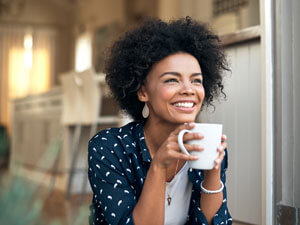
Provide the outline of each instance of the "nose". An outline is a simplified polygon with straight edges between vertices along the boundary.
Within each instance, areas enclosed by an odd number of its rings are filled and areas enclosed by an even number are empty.
[[[193,89],[191,82],[190,84],[189,80],[188,82],[183,82],[182,85],[181,89],[180,94],[185,95],[194,95],[195,93],[194,87]]]

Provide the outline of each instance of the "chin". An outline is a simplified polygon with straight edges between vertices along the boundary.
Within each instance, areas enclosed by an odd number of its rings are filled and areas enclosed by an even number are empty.
[[[187,116],[185,117],[181,116],[183,117],[178,117],[174,119],[176,122],[176,123],[181,124],[186,123],[195,122],[196,118],[196,116]]]
[[[195,122],[200,111],[200,109],[198,110],[193,110],[195,111],[188,113],[184,113],[175,111],[170,111],[169,114],[169,121],[176,122],[174,123],[181,124],[186,123]]]

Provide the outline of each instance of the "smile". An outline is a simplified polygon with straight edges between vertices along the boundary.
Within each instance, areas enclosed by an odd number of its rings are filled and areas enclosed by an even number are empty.
[[[177,107],[190,108],[194,107],[195,103],[191,102],[178,102],[171,104]]]

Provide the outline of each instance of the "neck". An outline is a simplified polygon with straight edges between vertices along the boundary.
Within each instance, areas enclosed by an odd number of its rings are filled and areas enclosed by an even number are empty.
[[[174,131],[179,124],[172,124],[161,121],[155,121],[148,119],[145,124],[144,129],[144,133],[147,145],[148,145],[151,156],[153,157],[158,150],[159,148],[162,144],[168,137],[171,132]]]

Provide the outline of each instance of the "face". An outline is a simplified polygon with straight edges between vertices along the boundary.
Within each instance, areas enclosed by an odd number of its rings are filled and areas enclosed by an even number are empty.
[[[186,53],[176,53],[165,58],[154,65],[147,77],[145,83],[138,92],[138,96],[140,101],[146,102],[149,108],[149,116],[148,120],[152,120],[158,122],[165,122],[177,124],[181,124],[185,122],[194,122],[201,108],[205,93],[202,83],[203,83],[203,79],[200,66],[195,57]]]

